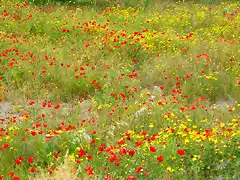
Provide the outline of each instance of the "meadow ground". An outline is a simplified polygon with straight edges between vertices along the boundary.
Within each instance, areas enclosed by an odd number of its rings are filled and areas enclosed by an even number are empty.
[[[65,179],[126,179],[130,180],[141,179],[171,179],[175,180],[190,179],[238,179],[240,175],[240,131],[239,127],[240,109],[240,19],[239,11],[240,2],[224,2],[216,4],[172,3],[168,4],[155,1],[143,7],[129,8],[120,6],[108,7],[100,9],[80,6],[76,8],[64,6],[38,6],[17,0],[5,0],[0,2],[0,108],[0,179]]]

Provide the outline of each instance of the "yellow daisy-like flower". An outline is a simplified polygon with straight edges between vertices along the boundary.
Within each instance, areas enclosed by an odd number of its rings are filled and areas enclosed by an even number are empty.
[[[154,127],[153,123],[150,123],[149,128],[153,128]]]
[[[69,155],[69,159],[73,161],[75,161],[75,157],[74,154],[70,154],[72,155]]]
[[[170,168],[172,167],[167,167],[167,170],[170,172],[174,172],[174,169]]]

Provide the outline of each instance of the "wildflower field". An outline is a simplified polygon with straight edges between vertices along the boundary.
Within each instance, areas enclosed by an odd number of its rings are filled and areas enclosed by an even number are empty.
[[[0,180],[25,180],[30,179],[43,180],[96,179],[115,180],[162,179],[171,180],[238,179],[240,175],[240,57],[240,2],[223,1],[210,4],[206,3],[158,1],[140,1],[136,7],[124,5],[121,1],[106,1],[106,5],[99,8],[96,0],[94,6],[51,4],[35,4],[21,0],[2,0],[0,4],[0,148]]]

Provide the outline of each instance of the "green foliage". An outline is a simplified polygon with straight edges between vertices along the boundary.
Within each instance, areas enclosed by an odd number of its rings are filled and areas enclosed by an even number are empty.
[[[173,2],[182,3],[194,3],[211,4],[215,4],[224,2],[226,0],[159,0],[161,1],[157,0],[28,0],[26,1],[31,2],[37,4],[50,4],[55,3],[74,4],[88,6],[99,7],[114,6],[119,5],[124,8],[129,7],[136,7],[134,8],[140,7],[144,7],[153,5],[155,3],[159,3],[157,2],[164,3],[175,3]],[[227,0],[232,2],[236,2],[239,0]]]

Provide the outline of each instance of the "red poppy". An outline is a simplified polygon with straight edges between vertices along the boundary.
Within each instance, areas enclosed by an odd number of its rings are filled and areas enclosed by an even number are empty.
[[[96,82],[96,80],[94,80],[93,79],[92,84],[95,84]]]
[[[207,133],[205,134],[207,138],[211,135],[211,130],[207,129],[205,132]]]
[[[135,144],[136,146],[140,146],[144,143],[140,141],[141,142],[136,142]]]
[[[157,151],[155,147],[151,146],[150,147],[150,151],[154,153]]]
[[[104,180],[114,180],[114,177],[109,174],[106,174],[104,178]]]
[[[49,173],[50,175],[54,172],[53,171],[49,169],[48,171],[48,175]]]
[[[32,136],[36,136],[37,133],[35,131],[31,131],[31,134]]]
[[[92,156],[87,156],[87,159],[90,160],[92,159]]]
[[[120,162],[115,162],[114,165],[116,166],[120,166]]]
[[[23,156],[19,156],[18,159],[21,161],[23,158]]]
[[[47,103],[45,102],[43,102],[42,105],[42,107],[46,107]]]
[[[177,149],[179,150],[177,151],[180,156],[181,156],[185,155],[185,151],[181,149]]]
[[[136,180],[138,179],[134,176],[129,176],[128,175],[127,180]]]
[[[157,156],[157,161],[159,162],[163,162],[164,161],[163,156],[159,156],[158,158]]]
[[[140,166],[136,169],[136,173],[138,173],[143,169],[142,166]]]
[[[59,109],[60,108],[60,104],[59,104],[55,106],[54,109]]]
[[[18,165],[22,164],[21,163],[21,160],[17,159],[16,161],[15,159],[15,163]]]
[[[49,101],[48,104],[48,108],[51,108],[52,106],[51,101]]]
[[[87,175],[92,176],[94,175],[93,170],[94,169],[90,166],[89,165],[86,169],[85,167],[85,171],[89,174]]]
[[[91,140],[90,144],[93,144],[97,141],[93,139],[94,140]]]
[[[137,62],[136,58],[134,58],[133,63],[136,64]]]
[[[113,162],[117,160],[116,154],[114,154],[110,156],[109,161],[109,162]]]
[[[30,163],[33,162],[33,157],[30,157],[26,160]]]
[[[123,149],[122,147],[119,153],[122,155],[127,153],[127,148],[123,147]]]
[[[12,180],[20,180],[20,178],[18,177],[13,177]]]
[[[31,105],[36,104],[34,103],[36,102],[32,101],[28,103],[30,104],[28,105]]]
[[[135,150],[129,150],[128,153],[128,155],[132,157],[136,152]]]
[[[162,106],[164,106],[164,104],[160,101],[158,101],[158,104]]]
[[[125,143],[126,139],[124,138],[118,141],[119,146],[120,145],[123,145]]]
[[[101,143],[98,149],[98,151],[104,151],[104,147],[107,146],[103,143]]]
[[[86,152],[82,149],[80,149],[79,152],[78,157],[80,157],[80,158],[86,155]]]
[[[32,167],[29,171],[32,173],[36,172],[34,171],[36,170]]]

